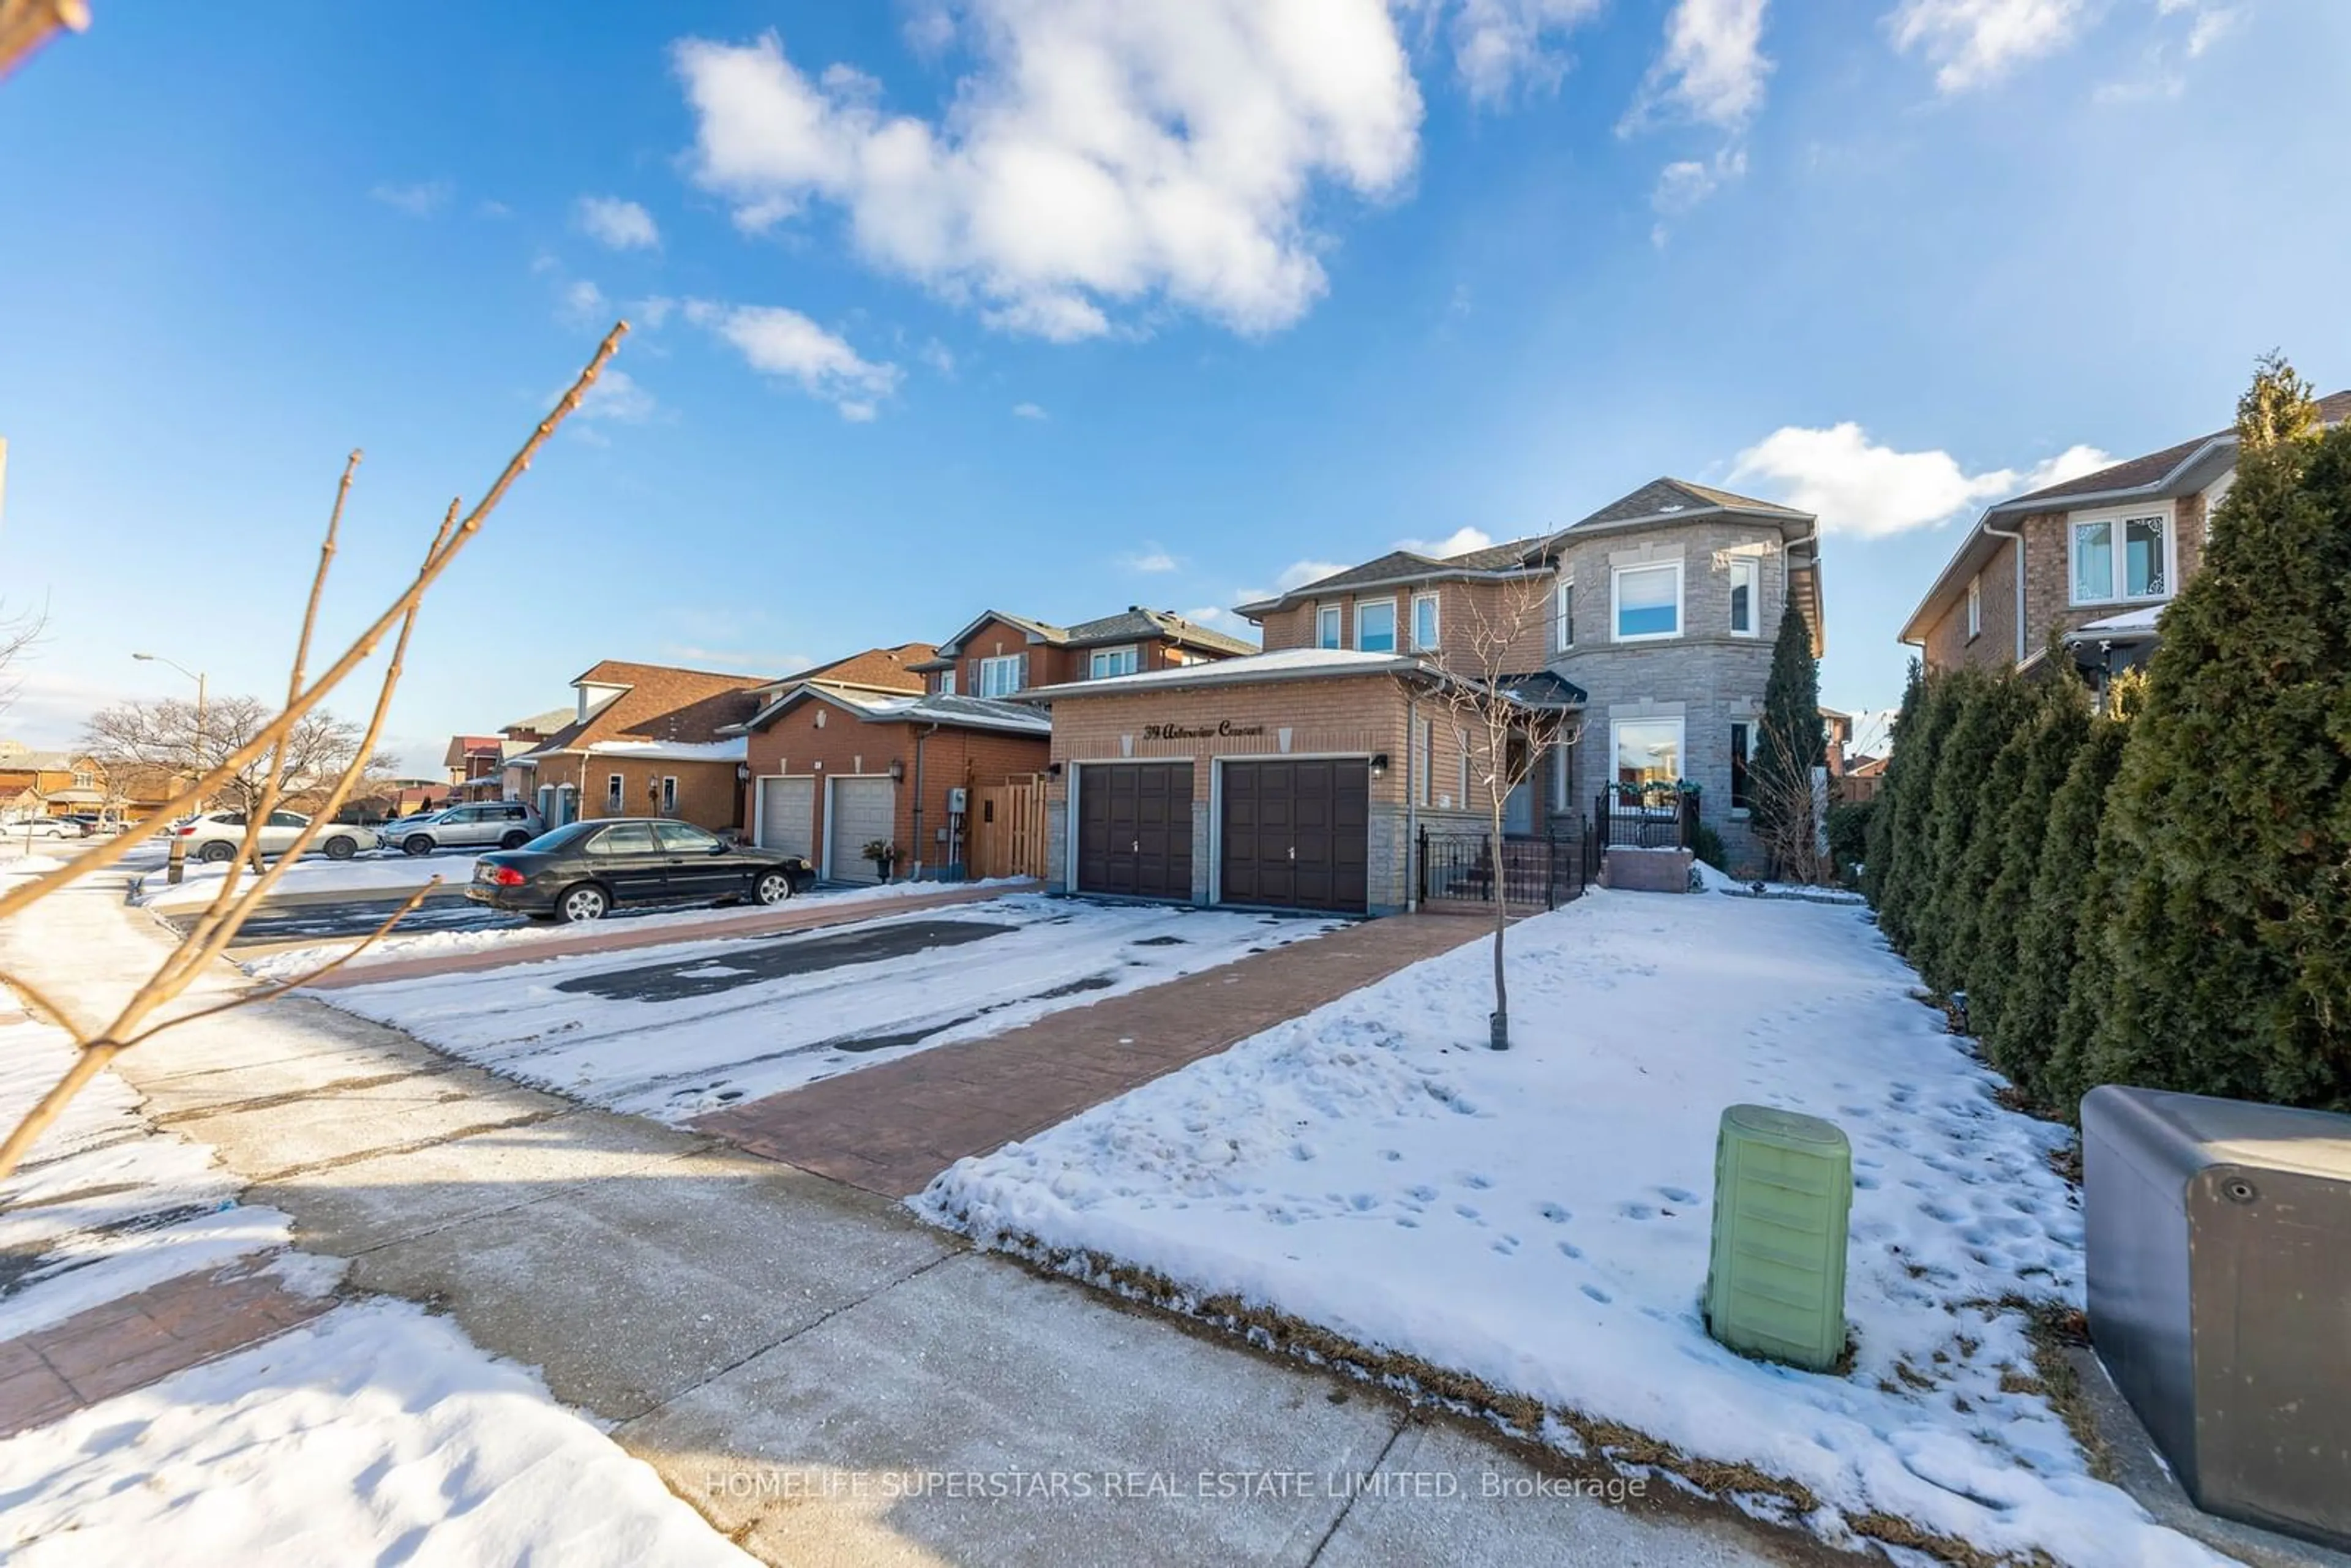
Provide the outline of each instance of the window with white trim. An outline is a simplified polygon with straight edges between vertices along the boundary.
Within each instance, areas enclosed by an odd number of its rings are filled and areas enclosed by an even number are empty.
[[[1355,607],[1355,646],[1359,651],[1391,653],[1396,651],[1396,604],[1394,599],[1370,601],[1358,601]]]
[[[95,789],[95,775],[90,770],[75,770],[71,776],[73,788],[82,789]]]
[[[608,774],[606,807],[609,811],[617,812],[624,809],[624,775],[618,773]]]
[[[1092,650],[1089,655],[1088,679],[1101,679],[1134,674],[1139,666],[1138,649],[1133,645]]]
[[[678,799],[678,779],[674,776],[663,776],[660,781],[660,809],[664,815],[673,814],[676,810]]]
[[[951,669],[938,673],[936,691],[941,695],[952,695],[956,694],[956,675],[954,670]]]
[[[1438,649],[1440,632],[1439,611],[1439,595],[1434,592],[1415,594],[1412,601],[1412,632],[1413,647],[1416,652],[1434,652]]]
[[[1008,697],[1022,688],[1026,654],[1015,654],[984,657],[977,661],[978,675],[977,695],[985,698]]]
[[[1338,649],[1343,647],[1343,607],[1336,604],[1320,606],[1316,612],[1316,646],[1324,649]]]
[[[1556,615],[1557,628],[1557,648],[1562,652],[1572,650],[1575,643],[1574,601],[1575,579],[1571,575],[1562,579],[1558,585]]]
[[[1677,560],[1658,564],[1616,568],[1613,570],[1614,641],[1623,643],[1677,637],[1680,632],[1682,564]]]
[[[1966,601],[1966,637],[1971,641],[1980,635],[1982,624],[1981,578],[1980,574],[1970,580]]]
[[[1684,720],[1678,717],[1617,720],[1611,723],[1615,781],[1625,784],[1670,784],[1683,777]]]
[[[2071,602],[2076,605],[2169,597],[2172,578],[2171,517],[2168,509],[2075,517],[2069,528]]]
[[[1757,634],[1760,575],[1759,563],[1752,556],[1733,557],[1729,565],[1729,630],[1734,634],[1752,636]]]

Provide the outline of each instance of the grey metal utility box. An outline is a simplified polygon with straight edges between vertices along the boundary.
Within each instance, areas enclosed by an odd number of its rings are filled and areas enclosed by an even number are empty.
[[[2082,1113],[2087,1236],[2088,1319],[2096,1353],[2197,1505],[2207,1511],[2351,1549],[2351,1117],[2164,1092],[2104,1085],[2085,1097]]]

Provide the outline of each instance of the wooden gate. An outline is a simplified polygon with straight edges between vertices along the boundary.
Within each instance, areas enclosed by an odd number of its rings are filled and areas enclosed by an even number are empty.
[[[1001,785],[973,789],[967,829],[970,837],[969,874],[976,879],[1023,876],[1043,879],[1047,867],[1047,806],[1045,779],[1040,775],[1010,780]]]

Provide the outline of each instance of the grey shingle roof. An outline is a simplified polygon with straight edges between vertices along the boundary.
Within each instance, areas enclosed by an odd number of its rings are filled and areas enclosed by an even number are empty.
[[[1581,519],[1572,527],[1579,528],[1677,513],[1729,509],[1801,518],[1809,515],[1775,503],[1668,477],[1659,477]]]
[[[1368,584],[1464,572],[1504,571],[1523,563],[1552,536],[1533,536],[1485,547],[1448,557],[1439,558],[1401,549],[1303,585],[1279,597],[1285,599]]]
[[[2012,502],[2062,499],[2076,496],[2132,489],[2160,483],[2204,445],[2232,434],[2230,430],[2209,434],[2071,479],[2019,496]],[[2351,390],[2318,399],[2318,416],[2323,423],[2335,424],[2351,418]]]
[[[1056,640],[1064,645],[1074,646],[1170,638],[1196,646],[1243,656],[1259,652],[1256,645],[1209,629],[1171,612],[1133,605],[1120,613],[1069,626]]]

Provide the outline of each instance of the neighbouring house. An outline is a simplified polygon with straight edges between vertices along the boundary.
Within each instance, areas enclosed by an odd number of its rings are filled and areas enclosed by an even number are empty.
[[[1002,699],[1030,688],[1123,675],[1249,655],[1259,651],[1254,644],[1199,625],[1172,612],[1131,606],[1118,614],[1063,626],[994,611],[983,613],[953,638],[938,645],[934,657],[908,667],[925,677],[925,688],[933,694]]]
[[[1854,757],[1834,784],[1836,799],[1846,803],[1860,803],[1874,800],[1882,789],[1887,758],[1876,756]]]
[[[499,783],[504,771],[504,737],[496,735],[462,735],[452,737],[444,756],[444,766],[452,791],[480,792]]]
[[[1014,813],[1027,810],[1048,758],[1050,719],[1036,709],[994,699],[890,690],[818,680],[789,682],[744,726],[748,771],[745,813],[750,838],[763,846],[809,857],[827,881],[871,883],[884,876],[946,879],[1035,872],[1011,833]],[[869,844],[886,844],[897,852],[888,866],[865,855]]]
[[[1053,711],[1048,881],[1056,887],[1186,900],[1382,913],[1411,906],[1418,895],[1415,852],[1422,827],[1479,831],[1473,739],[1436,696],[1447,683],[1470,682],[1508,706],[1520,732],[1547,743],[1548,763],[1510,796],[1503,826],[1510,836],[1581,835],[1589,812],[1615,816],[1618,789],[1697,788],[1697,820],[1719,834],[1734,869],[1761,863],[1747,828],[1746,768],[1757,738],[1782,607],[1793,605],[1820,651],[1823,622],[1817,520],[1809,513],[1681,481],[1660,478],[1563,529],[1442,559],[1400,549],[1238,610],[1262,627],[1265,653],[1220,664],[1061,683],[1022,694]],[[1515,628],[1489,684],[1474,646],[1504,624]]]
[[[134,768],[111,770],[98,758],[78,751],[34,749],[16,741],[0,739],[0,816],[14,820],[88,813],[136,821],[168,803],[173,793],[172,779],[160,769]]]
[[[584,819],[632,816],[677,818],[718,832],[741,828],[746,746],[741,726],[758,709],[761,678],[606,659],[574,679],[576,700],[570,721],[506,765],[530,779],[517,796],[534,802],[549,828]]]
[[[2238,442],[2233,429],[2200,436],[1994,504],[1983,512],[1904,625],[1899,641],[1918,647],[1929,673],[1961,667],[2034,670],[2056,649],[2096,685],[2112,673],[2143,664],[2158,643],[2160,612],[2201,564],[2208,520],[2234,481]],[[2320,399],[2319,416],[2328,425],[2351,418],[2351,390]]]

